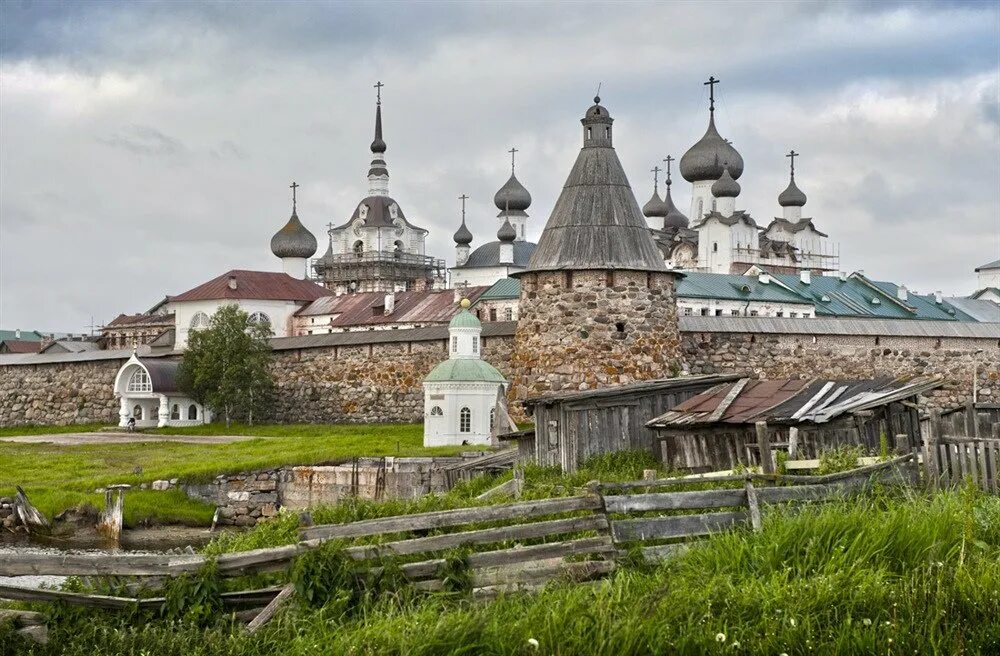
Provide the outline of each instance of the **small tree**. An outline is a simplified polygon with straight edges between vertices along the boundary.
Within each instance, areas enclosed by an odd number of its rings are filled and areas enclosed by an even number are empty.
[[[228,428],[234,418],[244,418],[250,423],[273,404],[275,384],[269,368],[270,348],[267,340],[272,334],[270,324],[248,321],[248,314],[235,305],[223,305],[214,315],[208,328],[191,332],[179,372],[180,389],[216,413],[223,415]]]

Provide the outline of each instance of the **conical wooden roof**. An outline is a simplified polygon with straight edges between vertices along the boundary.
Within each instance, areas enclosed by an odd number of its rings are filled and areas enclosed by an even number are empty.
[[[652,238],[618,157],[611,145],[610,131],[607,138],[585,138],[582,148],[549,218],[526,271],[608,269],[666,271],[663,260]],[[589,125],[586,117],[583,125]]]

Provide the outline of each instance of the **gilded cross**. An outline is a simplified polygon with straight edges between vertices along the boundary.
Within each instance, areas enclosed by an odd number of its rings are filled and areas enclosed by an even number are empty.
[[[714,86],[720,82],[718,79],[714,78],[714,76],[710,76],[709,80],[702,84],[710,86],[710,111],[714,111]]]

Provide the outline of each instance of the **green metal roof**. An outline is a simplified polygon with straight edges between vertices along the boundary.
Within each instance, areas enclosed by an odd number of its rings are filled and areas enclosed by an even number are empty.
[[[477,299],[477,303],[486,300],[516,300],[520,298],[521,286],[520,280],[513,278],[503,278],[496,282]]]
[[[449,328],[481,328],[482,325],[479,319],[472,315],[467,309],[463,309],[452,318],[449,324]]]
[[[799,295],[789,291],[773,281],[767,284],[761,283],[757,277],[728,274],[720,274],[697,272],[688,272],[677,282],[677,297],[682,298],[700,298],[725,300],[775,302],[794,304],[812,304],[811,300],[804,299]]]
[[[433,369],[424,380],[424,382],[449,382],[453,381],[476,382],[491,382],[502,383],[507,381],[495,367],[480,359],[475,359],[450,359],[442,362]]]
[[[0,330],[0,341],[12,340],[35,341],[40,341],[44,338],[43,334],[36,331],[28,330],[24,330],[20,331],[20,336],[16,336],[16,330]]]

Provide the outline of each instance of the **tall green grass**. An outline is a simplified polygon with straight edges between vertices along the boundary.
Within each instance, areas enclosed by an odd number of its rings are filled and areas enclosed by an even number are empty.
[[[762,533],[741,530],[719,535],[661,565],[628,565],[607,580],[594,585],[552,584],[539,594],[507,596],[491,603],[474,603],[443,595],[385,597],[356,612],[349,612],[340,596],[319,609],[295,603],[260,633],[250,638],[224,622],[204,631],[192,625],[156,621],[134,625],[105,610],[54,625],[51,644],[35,653],[115,656],[120,654],[197,655],[422,654],[514,655],[519,654],[607,655],[652,654],[1000,654],[1000,499],[960,490],[931,496],[884,494],[871,498],[767,511]],[[0,628],[0,646],[10,642]]]

